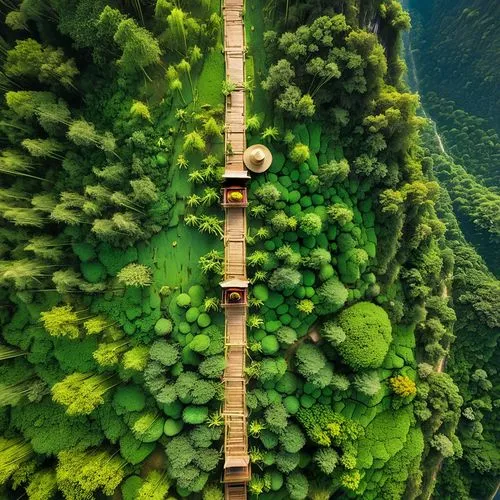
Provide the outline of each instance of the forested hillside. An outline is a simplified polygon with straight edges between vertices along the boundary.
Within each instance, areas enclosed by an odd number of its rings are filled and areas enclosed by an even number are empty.
[[[486,1],[456,2],[442,0],[434,2],[410,1],[413,29],[409,36],[408,57],[411,85],[421,91],[424,113],[436,122],[436,130],[429,124],[423,135],[429,162],[442,187],[437,213],[446,226],[446,241],[454,256],[454,272],[450,290],[457,319],[453,329],[455,338],[445,367],[458,386],[464,402],[457,432],[463,450],[454,457],[427,463],[440,473],[435,495],[447,498],[491,498],[498,489],[500,462],[498,426],[498,378],[500,318],[497,305],[500,297],[498,238],[500,231],[500,202],[498,189],[500,177],[500,143],[498,135],[499,87],[498,65],[490,63],[500,54],[500,38],[498,21],[499,3]]]
[[[89,500],[100,498],[159,500],[174,498],[222,500],[224,372],[227,346],[219,284],[224,274],[224,213],[219,206],[225,156],[234,154],[232,143],[224,143],[224,102],[238,86],[224,77],[223,10],[218,0],[6,0],[1,2],[0,56],[0,498]],[[400,35],[411,23],[398,0],[253,0],[246,3],[246,111],[247,143],[264,143],[274,155],[271,168],[248,182],[247,270],[250,278],[246,383],[252,477],[248,485],[249,497],[262,500],[350,498],[377,499],[430,498],[438,478],[438,493],[447,498],[491,495],[498,472],[495,409],[497,398],[498,283],[461,234],[444,186],[450,159],[439,154],[418,112],[419,100],[405,85]],[[478,166],[467,174],[492,196],[497,196],[489,170]],[[489,216],[488,198],[472,222],[490,233]],[[468,190],[458,203],[472,207]]]
[[[500,28],[498,21],[500,14],[500,6],[498,2],[487,0],[410,0],[413,24],[413,36],[419,40],[415,56],[422,74],[422,90],[424,94],[433,91],[446,100],[453,100],[468,113],[485,118],[490,123],[483,129],[494,128],[498,131],[500,127],[498,112],[500,101],[499,88],[500,72],[499,65],[492,63],[497,60],[500,49]]]
[[[470,2],[458,2],[442,0],[434,2],[409,1],[413,27],[410,37],[412,58],[416,71],[410,74],[413,86],[421,93],[424,108],[436,123],[447,154],[439,160],[441,166],[436,166],[436,173],[450,194],[455,212],[465,236],[478,250],[497,277],[500,273],[500,258],[494,250],[499,241],[500,229],[499,193],[500,169],[500,124],[498,120],[500,105],[500,94],[498,65],[492,63],[500,53],[500,27],[497,22],[500,15],[500,5],[496,2],[477,0]]]

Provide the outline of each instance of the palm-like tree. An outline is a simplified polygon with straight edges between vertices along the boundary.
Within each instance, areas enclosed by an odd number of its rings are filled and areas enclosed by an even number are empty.
[[[222,238],[224,233],[223,230],[222,221],[217,218],[218,217],[213,216],[203,215],[200,220],[199,228],[201,232],[206,232],[209,234],[213,234],[217,235]]]
[[[254,267],[263,265],[268,261],[269,257],[268,253],[264,251],[258,250],[257,250],[248,256],[247,261],[250,266]]]
[[[185,157],[183,154],[179,154],[177,158],[176,163],[177,167],[183,169],[187,169],[189,166],[189,162]]]
[[[248,231],[246,237],[246,241],[247,245],[251,246],[255,244],[256,242],[255,237],[252,235],[251,235],[250,231]]]
[[[264,302],[262,300],[255,297],[250,297],[248,303],[249,303],[249,307],[252,307],[259,308],[264,305]]]
[[[270,232],[268,228],[266,227],[260,227],[255,234],[255,238],[262,239],[260,240],[269,238],[270,234]]]
[[[204,274],[211,272],[218,274],[222,274],[222,264],[224,259],[220,252],[213,250],[208,253],[200,257],[199,261],[199,265],[202,272]]]
[[[206,312],[213,311],[218,311],[220,308],[220,300],[216,297],[206,297],[204,301],[204,308]]]
[[[248,427],[248,431],[251,436],[257,438],[259,437],[261,432],[266,429],[266,425],[258,420],[254,420],[252,421],[251,421]]]
[[[205,176],[202,170],[195,170],[188,175],[188,179],[190,182],[197,183],[203,183],[205,180]]]
[[[253,115],[249,117],[248,117],[246,121],[246,126],[247,130],[252,131],[257,131],[259,130],[261,126],[261,122],[259,117],[257,116],[259,115]]]
[[[249,280],[251,284],[255,284],[257,282],[262,282],[266,280],[268,274],[267,272],[262,270],[257,270],[259,271],[256,271],[253,277]]]
[[[216,167],[220,165],[220,163],[219,159],[215,156],[210,154],[205,158],[203,159],[201,163],[207,167]]]
[[[260,217],[264,216],[267,212],[268,210],[266,206],[259,204],[250,207],[250,214],[255,217]]]
[[[214,202],[218,202],[220,198],[218,191],[214,188],[213,187],[209,187],[204,190],[203,196],[201,199],[201,201],[204,205],[209,206],[213,204]]]
[[[221,412],[215,412],[210,415],[209,416],[207,421],[208,427],[219,427],[224,425],[224,418]]]
[[[264,130],[262,134],[262,138],[265,140],[277,140],[279,137],[279,130],[278,128],[273,126],[274,127],[268,127]]]
[[[186,201],[186,205],[191,208],[194,207],[199,206],[202,200],[202,199],[199,195],[195,194],[193,194],[189,196]]]
[[[248,316],[247,321],[247,325],[250,329],[254,329],[261,328],[264,324],[264,320],[258,315],[253,314]]]
[[[193,226],[197,227],[200,222],[199,217],[193,214],[189,214],[184,217],[184,222],[189,226]]]

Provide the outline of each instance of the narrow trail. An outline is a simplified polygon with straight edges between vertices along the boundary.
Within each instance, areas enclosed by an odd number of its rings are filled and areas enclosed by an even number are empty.
[[[408,35],[406,51],[407,59],[409,63],[409,68],[414,84],[414,91],[420,93],[420,82],[417,71],[412,48],[411,40]],[[429,114],[428,114],[423,105],[420,101],[420,107],[425,118],[429,120],[433,128],[434,133],[439,149],[441,153],[448,157],[450,156],[447,152],[445,148],[444,143],[437,129],[437,125]]]
[[[226,69],[226,79],[237,87],[226,98],[225,126],[225,138],[226,153],[225,162],[225,173],[226,185],[224,189],[225,225],[224,231],[225,267],[224,281],[221,285],[223,289],[223,304],[225,308],[225,338],[226,366],[223,379],[225,394],[223,414],[225,423],[224,450],[225,456],[224,470],[225,499],[242,500],[247,498],[247,484],[251,475],[248,451],[245,367],[247,338],[246,331],[247,307],[246,241],[247,224],[246,203],[246,182],[248,176],[243,157],[246,146],[245,115],[245,35],[243,18],[244,0],[225,0],[223,8],[224,22],[224,45]],[[239,202],[231,201],[235,193],[242,198]]]

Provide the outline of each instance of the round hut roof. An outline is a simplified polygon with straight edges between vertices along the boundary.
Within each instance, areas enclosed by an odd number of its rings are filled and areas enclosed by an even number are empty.
[[[266,171],[271,166],[272,162],[272,155],[269,149],[265,146],[260,144],[256,144],[247,148],[244,153],[244,162],[247,168],[251,171],[255,173],[262,173]]]

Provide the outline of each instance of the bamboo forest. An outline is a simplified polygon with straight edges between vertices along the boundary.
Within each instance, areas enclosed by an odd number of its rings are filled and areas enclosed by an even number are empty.
[[[329,500],[492,500],[500,498],[500,251],[500,2],[489,0],[0,0],[0,500]]]

